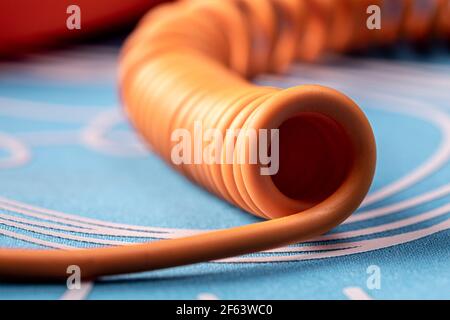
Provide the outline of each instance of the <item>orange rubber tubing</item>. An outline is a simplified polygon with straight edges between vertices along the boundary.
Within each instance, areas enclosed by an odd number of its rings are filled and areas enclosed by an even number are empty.
[[[143,18],[124,46],[120,61],[120,81],[122,97],[129,119],[154,151],[182,174],[211,192],[248,212],[269,220],[257,223],[180,238],[133,245],[64,251],[48,250],[0,249],[0,276],[9,279],[65,279],[68,265],[79,265],[83,278],[94,278],[105,275],[145,271],[225,258],[299,242],[324,233],[340,223],[356,210],[367,193],[373,178],[376,161],[376,145],[370,124],[363,113],[353,101],[338,91],[321,86],[305,85],[282,90],[277,88],[255,86],[244,79],[266,71],[283,71],[294,58],[314,60],[325,50],[338,52],[363,49],[371,45],[389,45],[404,35],[413,40],[421,39],[425,33],[447,37],[448,20],[441,13],[449,9],[442,1],[421,23],[421,27],[411,29],[411,0],[399,1],[399,12],[383,17],[387,30],[368,30],[365,26],[366,6],[374,1],[346,0],[337,1],[323,0],[187,0],[158,6]],[[224,142],[220,159],[225,160],[226,151],[234,146],[233,162],[229,164],[174,164],[171,160],[171,153],[175,144],[171,139],[172,132],[179,127],[193,133],[195,120],[201,120],[204,130],[215,128],[223,132],[229,129],[240,129],[246,132],[252,129],[280,129],[280,169],[274,176],[260,175],[261,164],[239,163],[240,156],[249,157],[250,141],[245,135]],[[388,1],[376,0],[384,8]]]

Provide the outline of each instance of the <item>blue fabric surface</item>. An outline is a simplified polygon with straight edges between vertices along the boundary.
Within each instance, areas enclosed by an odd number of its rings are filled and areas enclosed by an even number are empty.
[[[0,233],[0,247],[44,248],[36,239],[59,245],[82,247],[99,246],[88,239],[137,242],[149,240],[144,237],[115,236],[56,230],[50,227],[39,227],[63,235],[47,234],[29,229],[30,221],[56,223],[29,214],[40,210],[30,207],[20,210],[6,201],[12,201],[84,217],[129,225],[183,229],[217,229],[252,223],[258,219],[213,196],[176,173],[144,147],[127,122],[120,107],[115,79],[117,48],[93,46],[32,57],[29,61],[0,64],[0,215],[16,218],[28,219],[28,229],[9,224],[0,218],[0,229],[9,233]],[[206,263],[160,271],[102,279],[94,283],[87,299],[196,299],[204,292],[222,299],[339,299],[358,298],[347,293],[346,288],[358,288],[374,299],[450,298],[450,190],[430,199],[376,218],[352,222],[340,226],[331,233],[367,230],[358,236],[320,241],[318,245],[349,242],[366,247],[365,241],[376,239],[375,246],[387,242],[384,248],[330,258],[325,248],[315,259],[285,262],[279,261],[295,253],[263,253],[248,257],[271,257],[271,263],[232,262],[224,263]],[[378,57],[362,58],[330,58],[330,62],[317,65],[295,65],[284,76],[264,75],[255,80],[258,84],[285,87],[308,83],[323,84],[342,90],[355,100],[367,114],[375,132],[378,149],[378,165],[371,195],[408,176],[412,177],[406,184],[359,209],[355,216],[368,210],[377,210],[413,199],[450,184],[450,57],[445,51],[422,58],[409,54],[410,60],[391,60]],[[66,290],[65,284],[28,284],[0,283],[0,299],[58,299]],[[371,265],[379,266],[381,273],[381,288],[372,290],[366,286],[368,275],[365,270]],[[411,220],[431,211],[435,213],[418,220]],[[27,236],[27,241],[15,238],[17,234]],[[375,232],[372,227],[381,227],[381,232]],[[76,240],[65,235],[81,236]]]

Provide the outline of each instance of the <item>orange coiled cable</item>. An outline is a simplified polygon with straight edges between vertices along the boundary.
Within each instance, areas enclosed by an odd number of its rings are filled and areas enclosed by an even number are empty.
[[[58,279],[65,278],[68,265],[79,265],[83,278],[94,278],[103,275],[150,270],[216,259],[258,251],[301,241],[326,232],[347,218],[359,205],[368,191],[374,174],[376,153],[373,133],[365,116],[354,102],[335,90],[319,86],[300,86],[284,90],[255,86],[244,79],[265,71],[283,71],[293,59],[315,60],[326,50],[339,52],[364,49],[371,45],[387,45],[403,37],[420,42],[424,35],[436,34],[445,39],[448,35],[448,21],[442,12],[449,12],[444,0],[429,1],[436,6],[425,14],[420,27],[411,26],[410,20],[417,12],[411,0],[398,1],[400,11],[382,19],[387,30],[368,30],[365,26],[366,8],[375,1],[357,0],[210,0],[193,0],[160,6],[144,17],[123,48],[120,64],[121,94],[131,121],[156,153],[188,178],[235,205],[260,217],[275,219],[240,227],[204,233],[188,237],[126,246],[65,251],[0,249],[0,276],[9,278]],[[201,122],[203,130],[216,129],[222,133],[231,129],[240,129],[243,133],[261,129],[279,129],[279,171],[273,175],[263,175],[260,170],[268,164],[239,162],[241,158],[249,159],[252,142],[246,134],[226,140],[217,155],[219,163],[174,163],[172,155],[177,142],[172,140],[174,131],[181,128],[195,136],[197,120]],[[376,4],[384,8],[390,1],[376,0]],[[228,150],[232,150],[232,163],[227,162]]]
[[[316,60],[324,50],[339,51],[360,50],[372,45],[387,45],[403,36],[408,39],[419,41],[433,33],[438,34],[439,12],[443,11],[445,0],[429,0],[426,7],[413,1],[333,0],[249,0],[207,1],[195,0],[162,6],[145,17],[125,46],[121,61],[123,97],[130,118],[156,152],[173,165],[171,155],[175,142],[171,141],[171,133],[178,128],[185,128],[193,134],[195,121],[201,121],[205,130],[214,128],[225,134],[227,129],[244,129],[258,113],[265,115],[264,104],[273,97],[284,95],[278,89],[258,87],[243,81],[236,73],[247,78],[264,71],[283,71],[293,59]],[[339,185],[346,173],[342,165],[350,160],[344,159],[345,137],[337,131],[320,133],[335,137],[326,147],[329,159],[333,159],[335,168],[320,161],[317,149],[314,160],[318,164],[315,171],[327,171],[329,181],[316,175],[308,163],[304,172],[294,172],[284,164],[279,173],[270,179],[276,186],[267,181],[268,187],[258,187],[256,191],[243,176],[246,166],[225,164],[183,164],[174,166],[192,180],[243,209],[265,218],[272,218],[291,214],[313,206],[329,196]],[[382,30],[370,30],[366,25],[369,7],[375,4],[382,10]],[[331,130],[325,120],[296,119],[297,125],[325,126],[321,130]],[[288,210],[282,204],[280,193],[302,201],[290,205]],[[252,192],[271,190],[261,200]],[[239,157],[241,141],[232,141],[237,150],[235,157]],[[294,157],[283,146],[282,159]],[[275,125],[281,126],[288,119],[294,127],[290,115]],[[422,19],[415,25],[410,22],[418,16]],[[225,145],[221,153],[223,159],[229,145]],[[324,92],[324,88],[303,88]],[[339,145],[338,149],[330,150],[332,144]],[[268,206],[265,197],[274,199]],[[263,179],[257,179],[263,185]],[[328,189],[323,187],[328,182]]]
[[[253,118],[263,118],[268,122],[266,102],[285,95],[280,90],[272,88],[261,88],[245,82],[237,75],[229,72],[224,65],[228,64],[239,73],[247,75],[253,70],[269,69],[275,65],[269,61],[272,52],[280,62],[280,57],[293,57],[295,47],[291,46],[291,55],[275,50],[281,46],[270,42],[268,38],[258,42],[251,35],[252,28],[236,5],[243,1],[225,2],[208,2],[199,1],[183,3],[169,7],[180,12],[168,15],[152,24],[152,18],[145,19],[141,26],[128,42],[123,53],[123,99],[129,108],[128,113],[138,129],[156,152],[172,164],[171,153],[175,144],[171,139],[171,133],[178,128],[184,128],[193,134],[195,121],[201,121],[204,131],[214,127],[224,134],[227,129],[241,129],[252,124]],[[313,116],[311,110],[311,115],[300,117],[294,121],[300,126],[308,126],[322,137],[314,141],[326,149],[328,161],[334,161],[333,165],[326,166],[323,152],[316,146],[308,146],[315,149],[313,160],[317,162],[315,168],[316,174],[310,172],[309,179],[304,178],[306,173],[297,172],[297,178],[302,178],[294,184],[285,181],[290,173],[283,165],[279,174],[272,178],[260,176],[245,179],[245,174],[250,174],[259,166],[227,164],[224,160],[221,164],[182,164],[175,167],[192,180],[243,209],[265,218],[273,218],[295,213],[311,207],[329,196],[340,185],[346,174],[350,148],[344,131],[331,118]],[[215,34],[209,40],[207,29],[211,35],[214,26],[207,23],[194,25],[192,17],[200,13],[223,16],[218,20],[226,24],[220,30],[226,30],[225,38],[232,39],[233,43],[217,44]],[[223,161],[228,149],[236,144],[235,158],[240,157],[243,141],[237,140],[226,143],[220,156]],[[305,88],[296,92],[319,92],[335,100],[338,93],[316,87]],[[258,64],[263,56],[266,60],[266,65],[253,65],[252,52],[268,50],[254,61]],[[216,58],[225,56],[211,49],[230,49],[230,58],[227,62]],[[320,170],[329,175],[325,183],[313,185]],[[275,129],[291,117],[295,118],[297,110],[272,124]],[[300,194],[302,189],[307,196],[294,200],[286,196],[286,192]],[[164,48],[149,43],[160,43],[161,38],[165,39]],[[287,148],[282,147],[286,154],[283,158],[291,157]],[[197,34],[201,34],[204,38],[198,40]],[[348,109],[357,108],[349,103]],[[248,183],[255,178],[254,186]],[[266,128],[268,124],[254,129]],[[269,1],[260,1],[270,6]],[[275,33],[266,30],[269,36]],[[238,40],[231,35],[240,35]],[[212,17],[204,21],[215,21]],[[151,15],[158,15],[157,9]],[[284,34],[280,39],[286,42]],[[193,39],[186,44],[185,39]],[[295,43],[293,38],[287,43]],[[274,25],[275,20],[266,26]],[[236,55],[232,53],[235,45]],[[336,144],[341,148],[332,148]],[[265,183],[268,187],[259,187]],[[259,44],[262,48],[254,49]]]

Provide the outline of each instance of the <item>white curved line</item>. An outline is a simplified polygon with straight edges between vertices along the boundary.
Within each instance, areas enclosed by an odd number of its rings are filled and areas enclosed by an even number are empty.
[[[148,155],[148,151],[142,144],[136,143],[126,144],[118,143],[106,138],[106,134],[115,125],[122,122],[124,118],[119,110],[114,109],[102,112],[95,116],[81,132],[82,143],[93,150],[109,154],[123,156],[139,156]]]
[[[377,208],[371,210],[361,211],[357,213],[352,215],[346,220],[341,224],[346,224],[358,222],[376,218],[384,216],[393,213],[402,211],[443,197],[450,194],[450,184],[446,184],[446,185],[430,191],[411,198],[406,199],[383,207]]]
[[[355,243],[349,244],[345,242],[341,243],[337,243],[318,245],[303,245],[301,246],[297,245],[285,246],[261,251],[258,253],[298,253],[305,252],[326,251],[330,251],[348,249],[359,247]],[[305,242],[301,244],[308,244]]]
[[[336,233],[320,236],[307,241],[308,242],[322,241],[335,240],[339,240],[347,238],[362,236],[371,235],[378,233],[389,231],[409,226],[432,219],[446,214],[450,212],[450,203],[442,206],[426,212],[418,214],[408,218],[398,220],[394,222],[388,223],[373,227],[362,228],[357,230]]]
[[[30,216],[80,227],[84,227],[93,229],[99,226],[119,229],[148,232],[159,232],[163,233],[172,232],[180,232],[180,234],[185,234],[185,232],[200,232],[204,230],[175,229],[170,228],[138,226],[111,222],[65,213],[54,210],[34,206],[17,201],[8,199],[0,196],[0,208]]]
[[[387,64],[381,63],[377,65],[367,65],[361,66],[359,62],[358,64],[351,65],[347,64],[343,65],[336,64],[323,66],[317,65],[299,64],[293,65],[291,71],[295,73],[301,74],[307,71],[313,73],[323,74],[327,73],[335,74],[339,73],[341,77],[346,77],[355,79],[364,78],[364,81],[384,81],[388,80],[396,85],[399,85],[404,88],[414,86],[427,84],[433,88],[430,90],[425,90],[425,92],[431,92],[431,90],[442,89],[448,88],[450,85],[450,77],[443,72],[441,73],[413,70],[406,70],[403,68],[398,68],[394,73],[395,64]]]
[[[343,232],[317,237],[303,243],[334,240],[340,240],[353,237],[372,235],[379,233],[406,227],[444,215],[450,212],[450,203],[437,208],[414,216],[378,226],[365,228],[352,231]],[[50,235],[60,238],[98,244],[106,244],[117,245],[131,243],[126,241],[119,241],[98,239],[81,236],[73,236],[62,233],[44,230],[46,229],[30,227],[30,222],[34,225],[38,225],[51,228],[61,230],[79,232],[91,234],[99,234],[100,231],[80,230],[72,228],[67,228],[63,226],[46,225],[38,222],[34,222],[26,219],[18,219],[12,216],[8,216],[5,220],[5,215],[0,215],[0,223],[30,231],[43,234]],[[325,250],[347,249],[350,247],[347,242],[346,243],[330,244],[310,246],[289,246],[263,251],[267,253],[284,252],[303,252]],[[115,234],[105,233],[102,235],[113,235]],[[355,242],[351,245],[358,245],[359,242]],[[14,221],[19,223],[11,222]]]
[[[31,159],[31,155],[29,150],[26,145],[19,140],[9,135],[3,134],[5,133],[0,132],[0,149],[5,149],[9,156],[0,158],[0,169],[4,169],[16,167],[26,164]]]
[[[143,235],[132,233],[129,236],[127,233],[115,234],[109,230],[105,232],[101,230],[89,230],[39,222],[34,220],[24,219],[4,214],[0,214],[0,224],[2,224],[28,231],[51,236],[63,239],[79,241],[96,244],[107,244],[116,245],[129,244],[134,243],[129,241],[109,242],[114,240],[106,240],[81,236],[76,236],[76,238],[70,235],[68,236],[64,233],[56,232],[39,228],[35,228],[31,226],[36,226],[63,231],[108,236],[122,236],[148,238],[148,235],[144,233]],[[327,245],[320,245],[297,247],[283,247],[265,251],[262,252],[303,252],[327,250],[347,249],[350,246],[343,244],[329,244]],[[176,238],[172,236],[167,236],[165,239],[169,239]],[[161,237],[151,237],[154,239],[164,239]]]
[[[212,261],[210,262],[219,263],[258,263],[281,262],[297,261],[328,258],[337,257],[361,253],[385,248],[417,240],[436,233],[450,229],[450,218],[440,223],[420,230],[387,237],[348,243],[349,247],[348,249],[328,251],[315,253],[280,256],[271,256],[235,257]],[[0,233],[29,242],[56,248],[56,243],[49,242],[0,229]],[[72,247],[66,246],[62,249],[72,249]]]
[[[0,234],[2,234],[9,237],[28,242],[29,243],[35,244],[46,247],[57,249],[69,249],[74,248],[67,245],[61,244],[54,242],[47,241],[22,234],[11,231],[4,229],[0,229]]]
[[[434,64],[401,60],[396,60],[393,62],[383,59],[377,59],[365,57],[362,59],[356,59],[347,57],[342,55],[338,57],[337,63],[342,62],[346,63],[345,67],[350,67],[353,69],[361,68],[368,69],[379,72],[381,74],[389,76],[394,76],[398,74],[402,74],[405,77],[415,78],[415,80],[422,80],[425,82],[430,79],[441,79],[449,81],[450,67],[444,64]],[[340,64],[334,64],[334,66],[340,67]],[[401,77],[397,80],[403,80]],[[333,65],[329,66],[333,68]]]
[[[406,104],[405,99],[393,96],[381,94],[368,94],[372,97],[384,98],[388,97],[391,101],[396,103],[396,111],[401,111],[416,115],[420,115],[434,124],[441,130],[442,138],[440,145],[437,151],[424,163],[407,175],[396,181],[378,190],[373,192],[366,197],[361,206],[365,206],[379,201],[397,193],[411,186],[420,181],[447,163],[450,158],[450,117],[445,113],[428,104],[411,100]],[[383,109],[380,105],[378,108]]]
[[[103,228],[98,228],[90,229],[70,226],[27,219],[5,214],[0,213],[0,218],[3,219],[14,222],[18,222],[26,225],[42,227],[61,231],[74,232],[86,234],[106,236],[122,237],[139,238],[165,239],[166,238],[163,233],[158,233],[138,232],[134,231],[122,230]]]
[[[392,79],[392,75],[384,74],[385,79],[373,79],[363,71],[359,74],[351,68],[324,66],[297,65],[292,68],[301,75],[302,82],[311,81],[307,78],[313,78],[312,82],[322,81],[329,83],[336,83],[338,87],[348,86],[350,84],[359,86],[363,83],[369,86],[374,86],[378,88],[380,84],[386,82],[393,86],[387,88],[389,93],[410,96],[419,93],[423,96],[423,94],[446,101],[448,94],[445,89],[448,86],[443,86],[438,90],[432,86],[430,88],[430,83],[425,80],[422,81],[413,75],[402,77],[398,79]],[[298,86],[299,77],[295,74],[287,74],[286,76],[276,75],[262,75],[259,80],[272,82],[276,81],[280,83],[294,83]],[[411,91],[411,86],[405,83],[412,79],[416,79],[416,86],[420,86],[420,90],[415,91]],[[361,92],[367,93],[367,87]]]
[[[135,244],[137,242],[118,241],[106,239],[102,239],[80,236],[68,234],[40,228],[34,227],[30,225],[1,218],[0,219],[0,224],[24,230],[26,231],[44,235],[51,236],[61,239],[76,241],[93,244],[110,245],[114,246]],[[348,245],[344,243],[342,244],[318,245],[301,247],[301,249],[290,247],[279,248],[271,250],[263,251],[263,253],[288,252],[309,252],[314,251],[335,250],[352,248],[354,245]],[[37,238],[27,237],[27,241],[30,242],[46,246],[49,242],[41,240]],[[63,249],[71,248],[69,246],[61,245],[57,244],[59,247],[49,246],[54,248]]]
[[[193,234],[201,231],[197,230],[190,232],[173,232],[168,234],[155,232],[129,230],[130,228],[124,229],[118,229],[115,225],[113,228],[103,227],[102,226],[65,219],[42,214],[31,211],[2,204],[0,199],[0,208],[6,210],[45,220],[53,221],[78,228],[74,228],[58,224],[53,224],[38,222],[34,220],[24,219],[0,213],[0,217],[10,220],[59,230],[70,231],[89,234],[105,235],[131,237],[136,237],[162,239],[168,239]],[[350,217],[345,223],[349,223],[362,221],[401,211],[441,197],[450,193],[450,185],[446,185],[424,194],[387,206],[359,213]],[[342,236],[350,237],[352,233],[338,233]],[[319,241],[328,235],[311,240],[314,241]],[[136,226],[136,230],[140,230],[141,227]],[[333,240],[336,234],[332,234]],[[292,248],[287,251],[291,252]],[[282,250],[286,251],[284,247]]]
[[[126,245],[134,243],[132,242],[93,238],[81,236],[77,236],[34,227],[35,223],[29,224],[17,220],[5,219],[2,214],[0,217],[0,223],[8,226],[13,227],[27,231],[50,236],[62,239],[82,242],[94,244],[109,245],[117,246],[118,245]],[[338,244],[305,246],[301,247],[285,247],[262,251],[264,253],[289,252],[305,252],[318,251],[331,250],[346,249],[354,247],[346,244]],[[51,242],[41,240],[37,238],[27,237],[27,241],[30,242],[46,246]],[[49,246],[54,248],[65,249],[70,248],[70,246],[61,245],[57,244],[57,246]],[[64,230],[67,231],[75,231],[73,230]],[[86,231],[82,232],[86,234]]]
[[[445,230],[450,229],[450,219],[438,224],[419,230],[382,238],[378,238],[369,240],[358,241],[354,248],[348,249],[315,253],[280,256],[269,256],[247,257],[236,257],[213,261],[219,263],[257,263],[280,262],[299,261],[306,260],[330,258],[362,253],[385,248],[413,241]],[[350,241],[349,245],[352,244]]]
[[[136,231],[127,226],[125,230],[121,228],[119,230],[115,225],[113,228],[75,221],[64,218],[55,217],[3,204],[0,197],[0,208],[6,210],[22,214],[36,218],[61,223],[65,225],[40,222],[33,220],[25,219],[9,215],[0,214],[0,217],[8,220],[60,230],[89,234],[131,237],[136,237],[160,239],[169,239],[194,234],[205,230],[189,230],[186,232],[183,230],[164,233],[141,231],[141,227],[136,226]],[[445,185],[422,195],[417,196],[398,203],[360,213],[349,218],[349,223],[362,221],[401,211],[438,198],[450,193],[450,185]],[[311,241],[321,241],[327,237],[332,236],[335,240],[337,233],[312,239]],[[293,252],[296,250],[291,247],[285,247],[274,251]],[[351,232],[338,233],[342,237],[348,237],[357,236]],[[368,235],[372,233],[365,233],[357,235]],[[368,231],[370,228],[360,229]]]
[[[82,242],[98,244],[105,245],[113,245],[113,246],[130,244],[129,242],[119,241],[104,239],[92,238],[63,233],[31,226],[26,224],[15,222],[10,221],[0,218],[0,224],[6,225],[12,227],[44,235],[46,235],[62,239],[72,240]]]
[[[450,202],[440,207],[403,219],[373,227],[363,228],[356,230],[329,234],[313,238],[309,240],[302,242],[304,244],[323,241],[341,240],[361,236],[371,236],[375,234],[398,229],[406,227],[433,219],[444,215],[450,212]],[[348,242],[339,242],[340,247],[334,248],[332,244],[327,244],[316,246],[312,246],[311,248],[321,248],[315,250],[342,249],[346,245],[349,249],[352,245],[357,247],[359,243],[365,240],[353,242],[351,246]],[[312,250],[304,250],[305,246],[288,246],[264,251],[263,252],[295,252],[314,251]]]

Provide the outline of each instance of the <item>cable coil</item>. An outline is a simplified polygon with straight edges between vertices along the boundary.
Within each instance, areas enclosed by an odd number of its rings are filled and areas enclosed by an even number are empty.
[[[223,258],[258,251],[301,241],[326,232],[343,221],[358,207],[368,191],[374,174],[376,158],[375,140],[369,122],[355,103],[343,94],[332,89],[313,85],[300,86],[283,90],[277,88],[256,86],[244,80],[264,72],[283,72],[294,59],[314,61],[325,51],[342,52],[365,49],[372,45],[387,46],[403,38],[417,42],[433,36],[449,39],[448,1],[421,1],[429,6],[417,6],[420,1],[345,0],[187,0],[160,6],[148,13],[127,40],[120,59],[120,88],[126,111],[133,124],[154,151],[184,175],[213,193],[248,212],[271,220],[224,230],[203,233],[188,237],[126,246],[64,251],[22,250],[0,249],[0,276],[10,278],[65,279],[67,265],[79,265],[83,278],[94,278],[103,275],[143,271]],[[244,132],[263,129],[279,129],[279,172],[271,176],[261,174],[262,163],[248,163],[236,161],[242,157],[248,160],[251,142],[247,134],[225,141],[217,156],[224,161],[228,150],[232,150],[232,162],[173,164],[172,153],[177,142],[172,139],[174,130],[181,128],[195,136],[196,121],[200,121],[204,130],[216,129],[223,134],[230,129],[239,129]],[[371,30],[366,27],[367,9],[374,3],[390,14],[382,14],[382,30]]]
[[[319,101],[315,102],[314,110],[290,111],[287,105],[284,118],[275,119],[275,114],[269,116],[276,101],[287,95],[299,95],[295,104],[302,105],[302,95],[345,99],[339,93],[320,87],[302,87],[285,90],[255,86],[242,80],[263,72],[282,72],[295,59],[314,61],[326,50],[338,52],[364,49],[371,45],[388,46],[402,37],[418,42],[434,34],[442,34],[438,18],[448,5],[441,1],[305,0],[242,0],[214,1],[191,0],[161,6],[144,17],[125,45],[121,61],[121,82],[123,99],[132,122],[155,151],[172,165],[171,152],[175,146],[170,134],[178,128],[185,128],[194,136],[194,121],[201,121],[204,131],[213,128],[224,134],[229,129],[262,129],[254,125],[256,120],[265,119],[264,128],[281,128],[281,171],[272,178],[257,176],[255,166],[238,164],[177,164],[175,168],[195,182],[244,210],[265,218],[274,218],[302,211],[321,202],[339,187],[347,173],[345,165],[351,161],[349,141],[336,119],[321,109]],[[369,9],[375,4],[383,12],[382,29],[371,30],[366,25]],[[228,148],[235,147],[235,160],[248,151],[242,139],[224,144],[219,156],[223,161]],[[344,114],[358,108],[348,100],[340,112]],[[315,149],[304,140],[315,141]],[[338,103],[331,102],[334,109],[338,108]],[[311,162],[317,164],[312,169]]]

